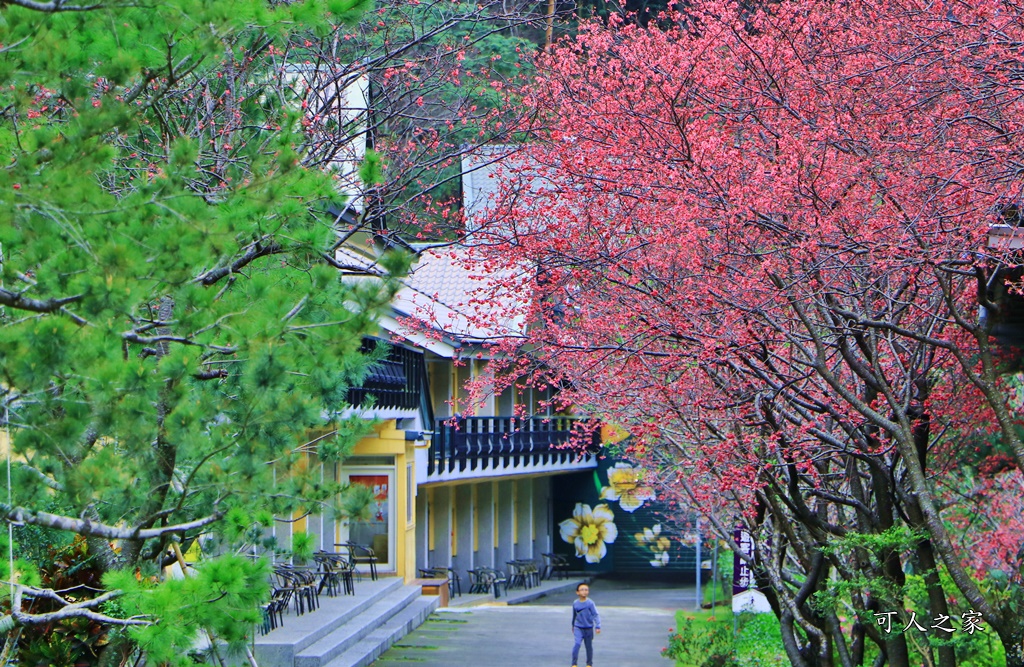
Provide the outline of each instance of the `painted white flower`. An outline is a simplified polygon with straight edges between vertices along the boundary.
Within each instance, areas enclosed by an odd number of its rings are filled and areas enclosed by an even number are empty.
[[[642,532],[634,534],[634,538],[640,547],[648,549],[652,554],[652,558],[649,562],[654,567],[662,567],[667,565],[669,561],[669,551],[671,544],[668,538],[661,536],[661,524],[656,524],[649,528],[645,527]]]
[[[666,552],[662,552],[656,555],[653,559],[648,562],[654,567],[663,567],[668,565],[669,561],[669,554]]]
[[[560,533],[563,540],[575,546],[577,557],[584,557],[588,563],[597,563],[603,559],[607,553],[607,545],[614,542],[618,534],[612,510],[605,504],[598,505],[592,509],[589,504],[577,503],[572,517],[559,523]]]
[[[601,488],[600,499],[605,500],[618,501],[622,509],[631,513],[640,508],[646,500],[655,500],[654,490],[642,484],[644,474],[644,470],[619,462],[607,471],[609,486]]]

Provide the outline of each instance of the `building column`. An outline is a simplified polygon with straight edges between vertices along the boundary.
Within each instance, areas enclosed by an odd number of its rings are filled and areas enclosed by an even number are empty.
[[[475,509],[473,503],[472,485],[464,484],[452,488],[454,497],[455,553],[452,560],[452,566],[458,573],[462,581],[468,581],[467,571],[474,568],[474,519]]]
[[[527,478],[512,482],[516,487],[516,534],[515,558],[529,560],[534,557],[533,545],[536,528],[533,513],[533,479]]]
[[[436,567],[446,567],[450,566],[452,554],[452,487],[435,487],[434,492],[433,514],[434,538],[434,548],[430,556],[429,565]]]
[[[515,507],[515,482],[507,481],[495,482],[497,498],[495,503],[497,515],[496,523],[497,535],[495,542],[496,550],[495,556],[496,562],[495,567],[503,571],[508,570],[506,562],[515,559],[516,526]]]
[[[477,567],[495,567],[495,546],[496,542],[494,502],[494,484],[490,482],[485,482],[471,485],[476,495],[475,521],[476,535],[474,542],[474,561]]]
[[[426,568],[429,561],[429,551],[431,547],[431,536],[429,532],[430,523],[428,516],[428,500],[432,495],[432,489],[421,489],[417,496],[416,503],[416,568]]]
[[[534,490],[534,518],[537,528],[535,543],[535,554],[552,553],[554,548],[555,527],[552,520],[551,495],[552,476],[535,479]]]

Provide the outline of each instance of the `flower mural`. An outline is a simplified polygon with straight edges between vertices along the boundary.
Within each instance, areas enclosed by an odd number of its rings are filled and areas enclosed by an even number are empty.
[[[601,490],[600,499],[605,500],[618,501],[621,508],[626,511],[631,513],[641,507],[645,501],[654,500],[656,496],[652,488],[642,485],[644,473],[642,469],[636,468],[626,463],[619,462],[607,471],[609,485]]]
[[[640,547],[649,550],[652,556],[650,563],[653,567],[662,567],[667,565],[669,561],[669,550],[671,546],[671,542],[667,537],[661,536],[661,524],[655,524],[652,528],[644,527],[642,532],[634,534],[634,538]]]
[[[563,521],[559,524],[561,536],[564,541],[575,546],[577,557],[584,557],[588,563],[597,563],[607,555],[607,544],[613,543],[618,535],[618,530],[614,522],[614,514],[607,504],[598,505],[592,509],[590,505],[577,502],[572,517]]]

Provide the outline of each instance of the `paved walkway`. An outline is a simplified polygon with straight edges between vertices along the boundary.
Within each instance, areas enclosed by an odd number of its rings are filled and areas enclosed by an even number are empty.
[[[510,606],[498,605],[452,608],[435,612],[425,624],[406,637],[374,663],[375,667],[392,667],[414,664],[424,667],[568,667],[572,645],[570,603],[576,596],[570,592],[558,592],[525,604]],[[665,644],[669,628],[674,626],[674,610],[693,608],[694,587],[671,588],[663,584],[598,580],[591,583],[591,597],[597,604],[602,617],[603,633],[595,639],[595,667],[671,667],[670,661],[659,656]]]

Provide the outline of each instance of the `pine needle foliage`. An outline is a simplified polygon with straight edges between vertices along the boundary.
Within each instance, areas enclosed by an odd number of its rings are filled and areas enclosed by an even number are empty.
[[[329,33],[367,9],[363,0],[281,2],[180,0],[143,4],[118,0],[9,0],[0,11],[0,326],[0,397],[14,464],[11,500],[0,493],[0,515],[12,522],[85,539],[89,556],[104,572],[106,590],[66,599],[63,615],[101,618],[112,631],[98,664],[115,664],[138,646],[147,652],[147,664],[181,664],[187,647],[205,632],[233,646],[244,639],[267,592],[265,565],[228,555],[206,559],[195,578],[166,580],[162,569],[173,560],[169,546],[211,536],[225,551],[278,517],[351,505],[339,484],[322,483],[308,459],[314,432],[336,461],[349,452],[357,427],[346,423],[342,443],[323,438],[362,371],[361,338],[374,328],[376,313],[390,301],[409,258],[389,257],[385,274],[355,283],[341,282],[333,263],[337,235],[325,210],[340,200],[329,174],[302,167],[302,114],[271,57],[291,40]],[[28,611],[39,590],[22,578],[15,598],[0,608],[0,631],[47,622]]]

